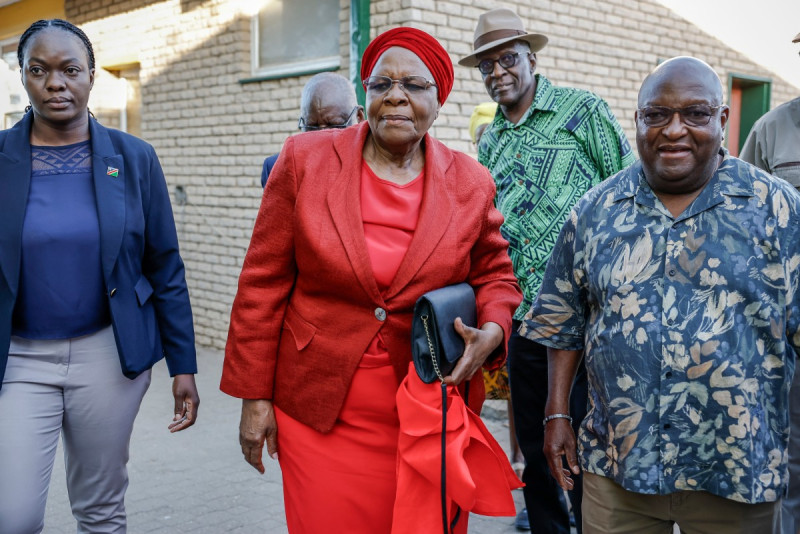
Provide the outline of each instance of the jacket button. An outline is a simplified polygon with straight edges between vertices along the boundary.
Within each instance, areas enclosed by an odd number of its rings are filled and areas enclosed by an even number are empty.
[[[382,308],[379,307],[375,309],[374,314],[376,318],[380,321],[384,321],[386,318],[386,311]]]
[[[113,297],[116,294],[117,290],[116,288],[112,288],[109,293],[109,297]]]

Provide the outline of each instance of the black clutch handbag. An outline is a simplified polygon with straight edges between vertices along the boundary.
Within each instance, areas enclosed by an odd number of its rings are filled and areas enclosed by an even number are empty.
[[[454,320],[459,316],[465,325],[476,328],[477,318],[475,295],[471,286],[465,282],[428,292],[421,296],[415,304],[411,330],[412,342],[412,356],[416,372],[424,383],[431,383],[437,380],[441,381],[452,372],[465,347],[463,339],[454,329]]]

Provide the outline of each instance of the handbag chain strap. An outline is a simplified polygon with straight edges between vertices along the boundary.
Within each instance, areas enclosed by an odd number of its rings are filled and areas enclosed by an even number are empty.
[[[437,376],[442,383],[444,382],[444,378],[439,368],[437,360],[435,356],[435,352],[431,336],[429,331],[428,322],[428,315],[421,315],[421,320],[422,320],[427,340],[432,362],[434,370]]]

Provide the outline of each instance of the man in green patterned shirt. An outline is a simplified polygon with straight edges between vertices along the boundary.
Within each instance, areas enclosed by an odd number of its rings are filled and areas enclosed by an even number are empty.
[[[564,220],[577,200],[592,187],[632,163],[635,159],[623,131],[605,101],[589,91],[555,86],[542,74],[535,74],[536,54],[548,41],[544,35],[527,33],[520,18],[511,9],[499,8],[480,15],[476,29],[473,53],[459,61],[460,65],[479,68],[490,97],[498,104],[498,112],[484,133],[478,147],[479,161],[491,171],[497,187],[496,204],[506,219],[501,232],[507,240],[515,272],[525,298],[514,316],[516,330],[539,290],[546,265]],[[547,359],[545,346],[521,337],[515,332],[509,342],[508,352],[512,402],[518,439],[527,463],[523,476],[525,498],[530,528],[537,534],[569,534],[567,510],[560,489],[550,475],[542,449],[544,436],[542,422],[547,392]],[[582,419],[587,406],[585,372],[580,372],[573,389],[572,410],[576,426]],[[579,479],[570,495],[579,533],[581,487]]]

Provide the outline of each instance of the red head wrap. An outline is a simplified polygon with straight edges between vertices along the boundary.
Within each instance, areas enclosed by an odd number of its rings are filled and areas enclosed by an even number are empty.
[[[431,72],[437,87],[438,100],[440,104],[444,103],[452,89],[454,77],[454,71],[452,62],[447,52],[435,38],[421,30],[408,27],[399,27],[387,31],[376,37],[368,46],[363,54],[361,66],[361,77],[363,81],[370,76],[375,65],[380,57],[387,49],[397,46],[407,49],[416,54],[428,68]]]

